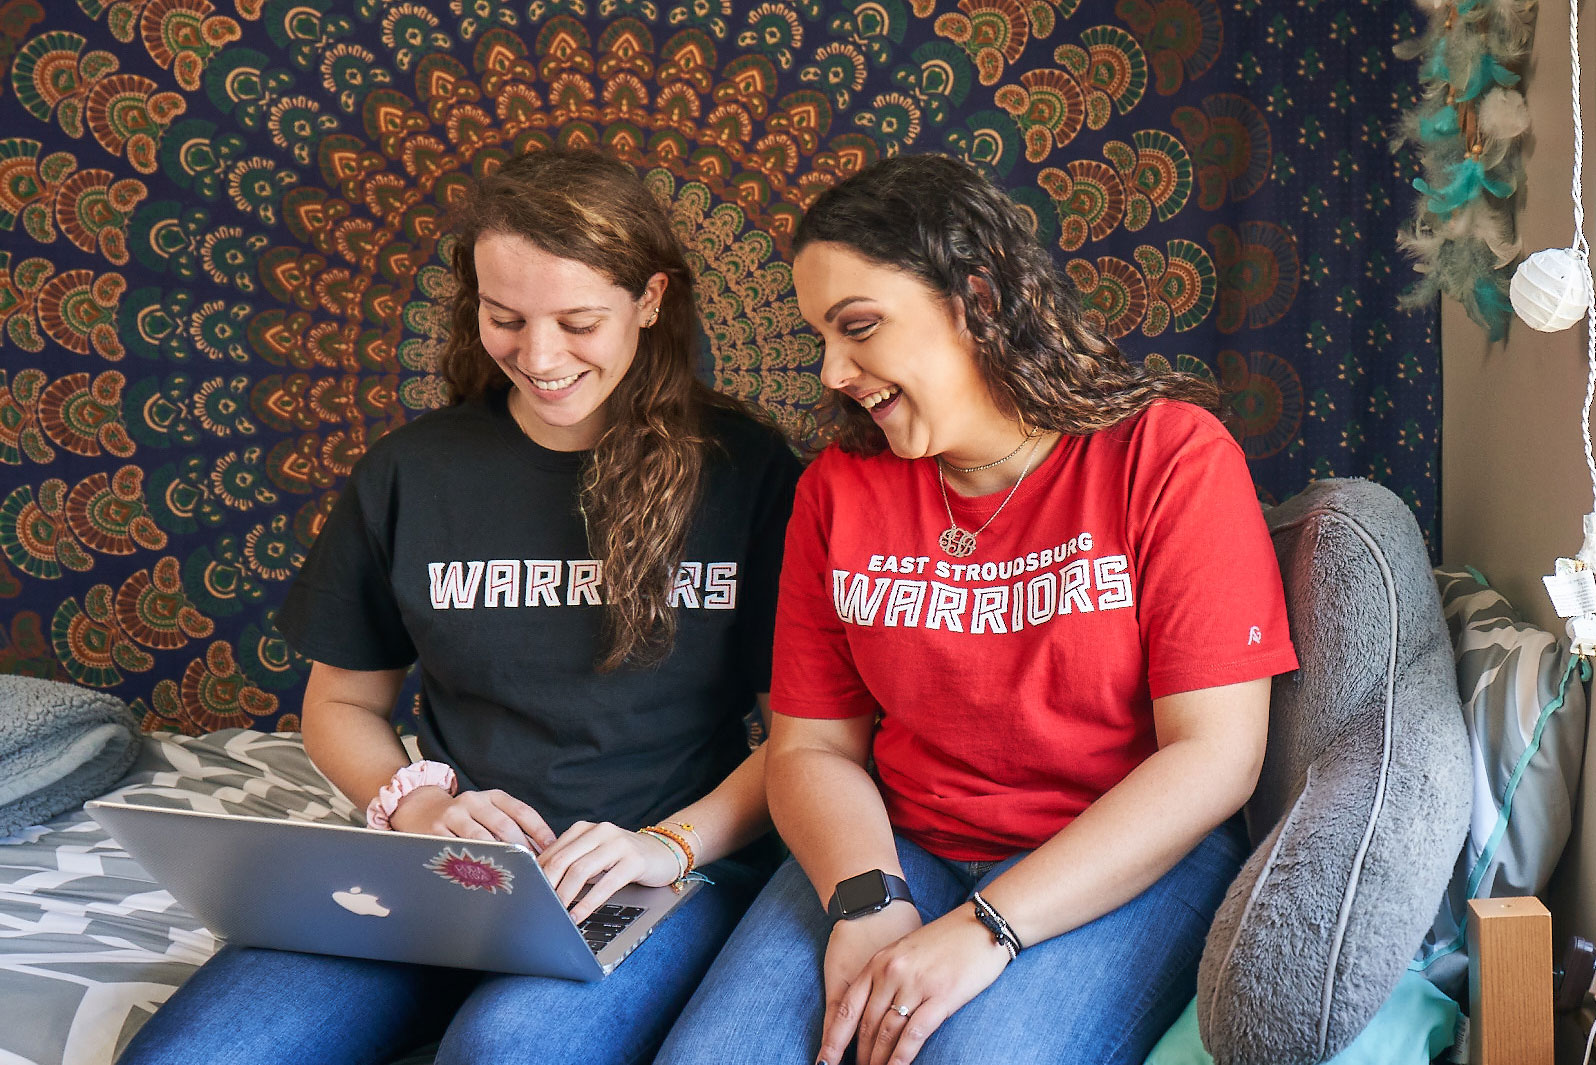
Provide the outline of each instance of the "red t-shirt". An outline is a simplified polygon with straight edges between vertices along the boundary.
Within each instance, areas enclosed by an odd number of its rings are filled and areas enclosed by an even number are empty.
[[[948,524],[934,460],[906,462],[888,452],[866,458],[829,448],[802,476],[788,533],[778,607],[772,701],[774,711],[798,717],[835,719],[878,714],[872,752],[880,787],[893,828],[937,855],[953,860],[993,860],[1044,843],[1157,749],[1151,700],[1167,695],[1270,676],[1296,669],[1278,568],[1242,452],[1215,417],[1192,405],[1160,401],[1136,418],[1094,435],[1065,436],[1023,483],[965,560],[945,555],[937,540]],[[992,515],[1006,492],[966,499],[948,492],[959,526],[975,530]]]

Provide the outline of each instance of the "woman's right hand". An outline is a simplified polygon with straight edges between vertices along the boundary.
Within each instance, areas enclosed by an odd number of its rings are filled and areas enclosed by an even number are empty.
[[[861,975],[872,958],[881,950],[921,927],[922,921],[916,906],[907,902],[895,902],[879,912],[852,920],[839,920],[833,926],[824,958],[824,975],[826,1007],[823,1023],[822,1046],[844,1046],[851,1040],[860,1021],[859,1015],[847,1015],[843,1000],[850,987]]]
[[[388,819],[395,831],[489,841],[496,840],[527,847],[536,853],[553,844],[556,837],[544,820],[531,806],[501,790],[467,791],[455,796],[437,786],[424,786],[411,791],[401,798]]]

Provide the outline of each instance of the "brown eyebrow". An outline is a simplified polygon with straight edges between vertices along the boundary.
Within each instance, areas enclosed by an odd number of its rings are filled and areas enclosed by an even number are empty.
[[[555,314],[568,315],[589,312],[606,312],[610,308],[602,306],[582,306],[558,310]],[[521,312],[498,301],[479,291],[478,296],[479,300],[509,313],[519,315]]]
[[[839,313],[849,305],[856,302],[868,301],[869,297],[859,296],[849,296],[842,299],[833,304],[824,314],[824,321],[828,323],[833,322]]]

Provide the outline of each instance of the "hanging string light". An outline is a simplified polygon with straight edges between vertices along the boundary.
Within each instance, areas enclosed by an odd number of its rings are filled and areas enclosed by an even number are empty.
[[[1510,299],[1517,316],[1534,329],[1545,332],[1563,331],[1585,316],[1591,297],[1581,268],[1587,269],[1578,250],[1570,249],[1546,249],[1529,256],[1515,271],[1510,286]]]

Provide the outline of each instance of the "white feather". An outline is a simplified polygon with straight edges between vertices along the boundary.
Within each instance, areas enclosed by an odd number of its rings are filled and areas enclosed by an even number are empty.
[[[1478,116],[1480,132],[1484,137],[1494,140],[1505,140],[1522,136],[1530,128],[1530,116],[1523,94],[1513,89],[1495,88],[1484,95],[1479,104]]]

